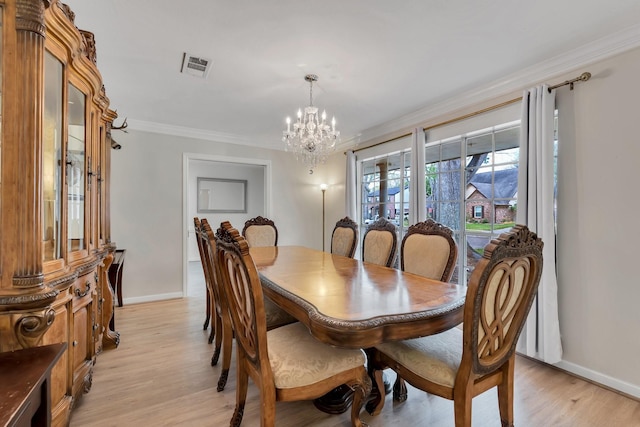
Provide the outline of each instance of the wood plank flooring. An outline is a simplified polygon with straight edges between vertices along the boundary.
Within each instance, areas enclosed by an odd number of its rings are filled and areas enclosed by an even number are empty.
[[[204,293],[177,300],[124,306],[116,309],[116,329],[121,333],[121,343],[118,349],[105,351],[97,358],[91,391],[86,394],[72,413],[71,427],[100,426],[228,426],[235,404],[235,360],[232,365],[228,385],[222,393],[215,390],[221,367],[209,366],[213,348],[207,341],[208,331],[201,330],[204,319]],[[589,383],[542,364],[518,356],[515,379],[515,425],[521,427],[640,427],[640,402]],[[410,388],[408,401],[398,404],[388,395],[385,407],[379,416],[373,417],[363,411],[362,419],[372,427],[414,425],[440,427],[453,427],[453,405],[450,401]],[[318,411],[311,402],[278,402],[276,426],[288,427],[311,426],[325,427],[350,426],[349,414],[329,415]],[[491,390],[473,400],[473,427],[500,426],[496,391]],[[259,396],[251,381],[242,426],[259,426]],[[389,371],[388,377],[394,380],[395,374]]]

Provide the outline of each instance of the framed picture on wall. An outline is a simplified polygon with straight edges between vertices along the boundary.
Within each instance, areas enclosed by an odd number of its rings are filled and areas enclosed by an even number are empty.
[[[247,213],[247,180],[241,180],[217,178],[197,177],[197,213]]]

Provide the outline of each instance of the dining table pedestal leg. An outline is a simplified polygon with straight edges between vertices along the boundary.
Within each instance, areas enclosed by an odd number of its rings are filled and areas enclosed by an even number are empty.
[[[315,407],[321,411],[330,414],[341,414],[347,411],[352,404],[354,392],[351,388],[346,385],[341,385],[328,393],[318,398],[313,401]],[[392,388],[391,384],[387,380],[383,372],[383,380],[386,394],[390,393]],[[372,390],[370,395],[367,399],[378,394],[376,383],[373,379],[372,382]]]

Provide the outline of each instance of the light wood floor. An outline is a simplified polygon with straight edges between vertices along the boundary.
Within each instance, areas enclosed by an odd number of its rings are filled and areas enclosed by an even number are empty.
[[[226,389],[220,393],[215,390],[220,368],[210,366],[212,347],[207,341],[207,332],[203,331],[204,306],[203,294],[179,300],[125,306],[116,310],[116,329],[122,334],[119,348],[99,354],[94,370],[92,390],[82,398],[72,415],[71,427],[100,426],[227,426],[235,404],[235,362]],[[521,427],[625,427],[640,426],[640,402],[586,382],[544,365],[519,357],[517,361],[515,380],[515,425]],[[441,427],[453,426],[453,405],[450,401],[410,388],[408,401],[397,405],[389,395],[381,415],[372,417],[363,411],[362,419],[372,427],[387,426],[399,427],[410,425]],[[276,426],[288,427],[311,426],[325,427],[350,426],[349,414],[328,415],[316,410],[311,402],[278,402]],[[473,400],[473,427],[500,426],[496,393],[491,390]],[[256,389],[251,382],[242,426],[259,426],[259,399]],[[389,372],[389,378],[393,380],[395,374]]]

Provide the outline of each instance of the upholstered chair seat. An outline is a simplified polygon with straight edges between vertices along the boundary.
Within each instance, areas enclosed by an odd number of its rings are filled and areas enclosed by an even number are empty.
[[[378,344],[375,348],[388,357],[398,362],[415,375],[429,380],[440,385],[453,388],[457,371],[461,362],[462,348],[462,331],[458,328],[454,328],[439,334],[408,340]]]
[[[276,388],[283,389],[310,386],[327,378],[335,376],[343,372],[363,366],[367,362],[364,352],[358,349],[354,350],[334,347],[324,344],[311,336],[307,328],[299,322],[272,330],[267,333],[267,339],[269,359]]]

